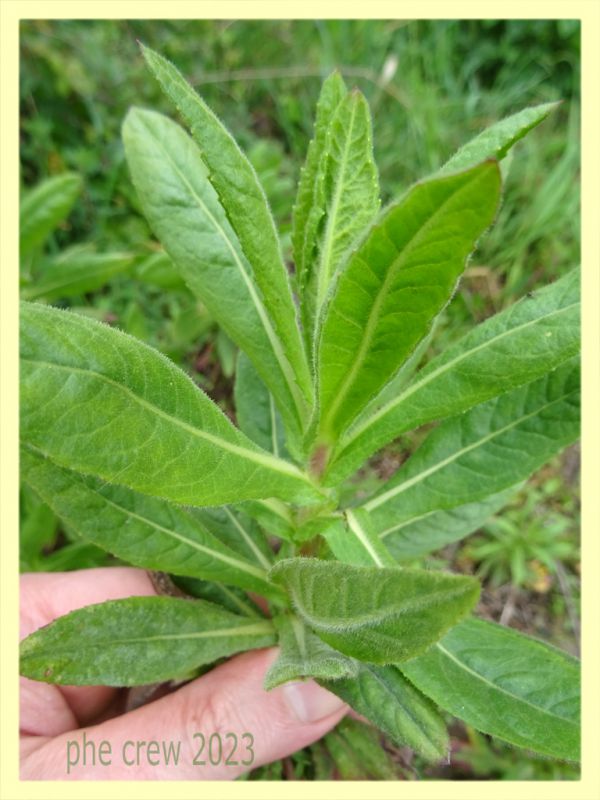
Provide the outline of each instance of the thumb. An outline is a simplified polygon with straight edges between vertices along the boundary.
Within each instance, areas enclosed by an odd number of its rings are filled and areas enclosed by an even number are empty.
[[[313,680],[290,683],[266,692],[262,684],[267,670],[279,653],[276,648],[248,652],[235,657],[173,693],[127,714],[95,726],[66,733],[43,745],[29,755],[22,768],[22,778],[89,779],[223,780],[234,779],[253,768],[287,756],[321,738],[344,716],[347,706],[334,695],[320,687]],[[98,758],[103,740],[105,756],[103,762]]]

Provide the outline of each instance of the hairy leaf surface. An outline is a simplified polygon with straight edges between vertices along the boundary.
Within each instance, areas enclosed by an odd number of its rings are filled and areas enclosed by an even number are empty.
[[[326,680],[331,680],[358,674],[358,662],[348,658],[329,646],[311,631],[296,615],[285,614],[274,618],[273,622],[278,635],[279,656],[269,669],[265,677],[264,688],[268,690],[288,681],[311,677]]]
[[[323,212],[317,232],[318,242],[314,256],[307,266],[301,292],[304,329],[312,340],[318,333],[318,320],[327,298],[335,275],[347,250],[374,218],[380,206],[377,169],[374,163],[370,112],[365,98],[356,90],[343,97],[333,114],[325,136],[324,149],[319,166],[314,210]]]
[[[292,245],[296,272],[300,288],[306,285],[308,273],[313,262],[318,240],[318,232],[324,213],[324,173],[322,167],[328,130],[335,111],[347,92],[342,76],[338,71],[334,71],[323,83],[317,104],[313,138],[309,144],[305,164],[301,170],[296,200],[293,211]]]
[[[67,172],[48,179],[35,187],[26,194],[20,204],[20,257],[24,258],[43,243],[48,236],[69,213],[82,190],[82,179],[78,174]]]
[[[187,512],[162,500],[142,495],[123,487],[108,485],[102,481],[59,467],[26,445],[21,452],[21,473],[23,478],[53,510],[56,514],[82,537],[122,559],[143,568],[220,581],[267,595],[280,594],[266,579],[266,571],[270,566],[268,560],[262,568],[243,558],[220,541]]]
[[[282,358],[288,362],[297,385],[292,387],[298,402],[311,399],[310,375],[296,319],[296,311],[292,296],[288,274],[282,258],[278,235],[266,196],[254,169],[229,132],[173,65],[156,52],[142,46],[146,61],[165,93],[175,105],[188,125],[209,171],[209,177],[251,267],[253,275],[284,352]]]
[[[454,628],[425,654],[402,665],[402,672],[418,687],[443,708],[479,730],[518,746],[556,758],[579,760],[580,718],[580,668],[577,659],[542,642],[502,626],[476,619],[468,619]]]
[[[524,109],[488,127],[477,136],[459,149],[446,163],[438,174],[443,174],[467,168],[487,158],[503,159],[516,142],[523,138],[528,132],[542,122],[561,103],[553,102]]]
[[[366,661],[382,664],[402,661],[424,651],[473,607],[479,595],[479,583],[475,579],[439,572],[428,572],[424,570],[357,566],[308,558],[292,558],[277,562],[269,573],[270,578],[287,589],[300,616],[323,640],[344,654]]]
[[[213,402],[179,369],[155,350],[121,332],[75,314],[35,304],[21,304],[21,436],[61,466],[90,474],[141,492],[192,505],[218,505],[254,497],[276,496],[299,499],[319,496],[297,468],[261,450],[235,428]]]
[[[468,256],[480,236],[493,220],[500,193],[500,177],[496,162],[486,162],[466,172],[417,184],[400,201],[385,212],[350,258],[339,279],[325,316],[319,348],[318,371],[320,414],[320,439],[331,443],[398,370],[429,329],[433,321],[451,297]]]
[[[159,596],[155,597],[134,597],[88,606],[65,615],[27,637],[21,644],[21,674],[36,680],[65,685],[135,686],[186,676],[191,670],[237,652],[273,645],[275,639],[272,622],[233,614],[209,602]]]
[[[446,510],[483,499],[510,487],[527,477],[553,455],[578,438],[580,429],[579,387],[579,364],[576,358],[539,380],[475,407],[465,414],[446,421],[429,434],[424,443],[377,495],[363,505],[370,513],[375,529],[381,534],[392,532],[402,522],[415,519],[431,511]]]
[[[190,513],[209,531],[231,549],[243,555],[245,559],[268,571],[272,565],[274,555],[267,542],[265,536],[253,519],[245,513],[239,507],[223,506],[222,507],[190,509]]]
[[[301,420],[306,414],[305,402],[292,366],[263,297],[251,265],[211,182],[199,149],[183,129],[168,118],[153,112],[131,109],[122,128],[127,159],[143,211],[152,228],[193,292],[201,299],[210,313],[235,343],[247,353],[277,401],[281,412],[292,433],[299,439]]]
[[[355,711],[368,719],[400,746],[408,746],[429,761],[439,761],[447,756],[449,748],[448,736],[444,722],[431,701],[417,690],[402,674],[397,667],[359,663],[357,676],[328,681],[318,680],[322,685],[348,703]]]
[[[333,455],[327,474],[327,483],[334,483],[345,478],[375,451],[404,432],[431,421],[461,413],[475,405],[515,387],[528,383],[550,371],[580,351],[580,270],[575,269],[556,282],[526,297],[478,326],[427,364],[415,377],[411,383],[394,397],[390,397],[376,410],[369,408],[370,414],[361,416],[341,439]]]

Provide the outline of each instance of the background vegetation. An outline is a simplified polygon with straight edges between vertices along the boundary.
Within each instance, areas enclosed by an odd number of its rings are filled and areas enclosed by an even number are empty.
[[[445,314],[435,344],[437,349],[460,337],[468,328],[579,263],[579,24],[575,21],[238,21],[28,21],[21,28],[21,156],[23,200],[42,180],[68,172],[79,174],[82,187],[69,215],[22,264],[23,295],[68,306],[116,325],[153,344],[183,366],[230,414],[235,348],[173,274],[140,213],[124,160],[119,128],[127,110],[133,103],[171,113],[139,55],[137,39],[173,60],[232,131],[253,162],[265,186],[288,255],[291,214],[296,182],[312,132],[314,107],[322,79],[335,67],[367,95],[373,114],[376,158],[385,202],[440,166],[458,147],[486,125],[527,105],[561,99],[562,106],[516,148],[497,224],[472,259],[457,295]],[[502,514],[466,540],[426,560],[481,575],[485,586],[479,613],[578,652],[579,555],[578,542],[578,451],[571,448],[525,485]],[[349,721],[316,746],[253,774],[251,778],[289,778],[569,779],[578,777],[574,768],[515,752],[459,724],[454,728],[452,763],[431,768],[374,735],[370,751]],[[112,561],[97,549],[74,538],[34,496],[22,493],[22,566],[23,570],[75,569]],[[39,288],[64,254],[85,271],[89,254],[118,258],[119,266],[95,288],[75,283],[50,293]],[[417,444],[418,437],[403,437],[371,462],[371,474],[390,475]]]

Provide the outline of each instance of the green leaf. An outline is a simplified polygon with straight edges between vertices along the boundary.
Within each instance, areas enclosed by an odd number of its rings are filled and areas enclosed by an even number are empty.
[[[266,533],[290,541],[294,541],[295,526],[289,506],[285,503],[275,498],[270,498],[250,501],[240,504],[239,509],[242,510],[254,519],[264,529]]]
[[[311,214],[321,213],[317,230],[307,232],[318,237],[318,243],[312,257],[305,266],[306,275],[302,278],[301,293],[304,329],[310,342],[317,336],[318,322],[334,279],[346,252],[376,215],[380,205],[377,169],[373,160],[371,120],[367,102],[360,92],[354,90],[340,101],[328,126],[316,181],[314,204]]]
[[[447,510],[429,511],[418,517],[395,524],[381,534],[381,539],[392,556],[398,561],[415,559],[425,554],[442,548],[451,543],[459,540],[481,527],[486,520],[503,508],[522,483],[492,495],[482,500],[458,506]]]
[[[344,513],[346,525],[340,520],[324,529],[322,534],[337,560],[345,563],[357,565],[395,566],[395,561],[372,527],[368,513],[358,507],[357,509],[347,509]]]
[[[285,614],[274,618],[273,622],[279,638],[280,653],[277,659],[270,667],[265,677],[264,688],[268,690],[288,681],[311,677],[326,680],[334,680],[339,678],[358,674],[358,662],[348,658],[329,646],[317,636],[299,619],[295,615]]]
[[[161,250],[150,254],[137,264],[135,274],[137,279],[148,285],[171,290],[188,292],[186,284],[177,270],[172,261],[166,253]]]
[[[262,294],[263,301],[284,351],[281,357],[287,377],[297,382],[292,388],[298,403],[311,401],[312,390],[307,362],[301,339],[287,270],[283,262],[278,235],[265,193],[251,164],[228,131],[173,65],[161,56],[146,47],[141,49],[150,69],[189,127],[209,171],[209,177],[252,270],[252,274]]]
[[[28,192],[22,200],[20,206],[20,258],[22,259],[41,245],[52,231],[67,217],[82,189],[82,179],[78,174],[67,172],[47,179]]]
[[[455,415],[508,390],[535,380],[578,353],[580,348],[580,272],[576,268],[556,282],[528,296],[476,327],[460,340],[428,363],[408,386],[375,410],[370,406],[368,415],[362,415],[342,437],[332,457],[325,482],[334,484],[348,476],[375,451],[402,433],[434,420]]]
[[[27,637],[21,644],[20,674],[35,680],[64,685],[132,686],[164,681],[185,676],[193,669],[238,652],[272,645],[275,641],[271,622],[235,615],[206,601],[159,597],[134,597],[88,606],[65,615]]]
[[[579,391],[579,362],[575,358],[539,380],[495,398],[443,423],[432,432],[416,452],[364,507],[371,515],[374,527],[382,536],[394,531],[400,523],[418,518],[431,511],[445,510],[477,501],[508,488],[527,477],[556,453],[578,438],[580,430]]]
[[[261,447],[277,456],[286,455],[285,440],[285,433],[281,419],[281,415],[277,409],[272,395],[267,388],[249,359],[244,353],[240,351],[237,361],[234,389],[234,398],[238,427],[253,441]]]
[[[358,667],[358,676],[331,681],[318,680],[323,686],[349,704],[355,711],[368,719],[400,746],[408,746],[429,761],[438,761],[448,756],[449,742],[444,722],[431,701],[412,686],[395,666],[379,666],[361,663]]]
[[[547,644],[504,627],[478,619],[469,619],[454,628],[424,655],[402,665],[402,671],[417,687],[443,708],[479,730],[518,746],[553,757],[575,761],[579,759],[580,721],[580,668],[576,659]]]
[[[320,498],[316,491],[299,469],[261,450],[235,428],[213,402],[197,388],[185,374],[152,348],[110,327],[75,314],[40,305],[23,303],[21,311],[21,437],[61,466],[93,475],[141,492],[192,505],[218,505],[253,497],[276,496],[299,501]]]
[[[321,165],[324,158],[327,133],[335,111],[342,99],[348,94],[342,76],[338,71],[334,71],[323,83],[317,104],[314,127],[314,136],[309,144],[305,164],[302,168],[293,213],[292,245],[296,272],[300,286],[304,286],[311,266],[314,261],[318,238],[317,234],[324,212],[324,173]]]
[[[174,576],[173,581],[177,587],[194,597],[205,600],[220,606],[234,613],[261,619],[266,616],[258,606],[248,597],[244,591],[232,586],[227,586],[209,581],[183,576]]]
[[[306,415],[306,403],[284,342],[280,339],[250,263],[210,181],[199,149],[181,127],[162,115],[138,109],[130,109],[123,127],[123,138],[128,163],[143,211],[151,227],[194,294],[200,298],[212,316],[235,343],[247,353],[274,396],[291,434],[300,440],[301,421]]]
[[[523,138],[528,132],[539,124],[555,109],[559,106],[561,102],[552,102],[524,109],[492,125],[462,147],[451,157],[437,174],[445,174],[470,167],[483,160],[489,158],[503,159],[516,142]]]
[[[194,518],[183,510],[162,500],[141,495],[123,487],[108,485],[96,478],[85,476],[59,467],[26,445],[21,451],[21,476],[54,511],[56,515],[86,540],[130,563],[148,569],[167,571],[175,574],[215,580],[247,589],[269,596],[276,589],[266,580],[266,571],[270,566],[269,562],[260,567],[239,556],[236,552],[223,544]]]
[[[79,245],[67,249],[55,257],[47,260],[39,266],[37,276],[34,282],[22,290],[21,294],[24,299],[31,300],[42,298],[48,301],[79,295],[99,289],[113,277],[126,271],[131,267],[134,259],[132,254],[116,252],[110,253],[97,253],[88,246]]]
[[[291,558],[276,562],[268,576],[286,588],[299,615],[324,641],[345,654],[361,660],[382,664],[402,661],[424,651],[471,610],[479,595],[479,583],[474,578],[415,569],[364,567],[307,558]]]
[[[433,321],[450,299],[469,254],[480,236],[493,220],[500,194],[500,176],[496,162],[486,162],[469,171],[417,184],[401,200],[386,211],[352,255],[340,277],[324,318],[318,358],[320,419],[319,428],[321,442],[332,443],[375,394],[393,377],[429,329]]]
[[[233,508],[229,506],[210,508],[190,509],[190,513],[209,531],[232,550],[243,555],[245,559],[268,571],[273,564],[273,553],[269,547],[264,535],[253,519],[243,512],[241,508]]]
[[[336,778],[340,780],[398,780],[403,773],[394,756],[383,747],[380,732],[370,725],[357,721],[347,716],[321,741],[335,763]],[[331,773],[322,779],[333,780]],[[315,780],[321,779],[315,774]]]

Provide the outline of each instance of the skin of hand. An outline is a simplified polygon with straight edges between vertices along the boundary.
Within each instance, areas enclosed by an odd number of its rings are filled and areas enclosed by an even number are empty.
[[[20,678],[21,780],[179,780],[233,780],[250,769],[283,758],[321,738],[341,720],[348,708],[342,701],[310,680],[290,683],[267,692],[261,687],[266,671],[278,654],[277,647],[250,651],[234,657],[168,695],[126,713],[121,713],[123,690],[100,686],[92,687],[58,686]],[[145,571],[126,567],[82,570],[70,573],[31,573],[21,577],[21,639],[69,611],[106,600],[157,594]],[[220,734],[224,754],[231,752],[233,739],[226,734],[235,734],[239,741],[238,753],[228,760],[253,760],[251,766],[210,764],[206,747],[201,757],[208,763],[197,767],[193,763],[201,740],[193,734],[204,733],[207,743],[211,734]],[[162,743],[181,743],[177,765],[164,763]],[[160,754],[147,745],[153,740],[159,743]],[[241,738],[244,733],[252,734],[252,751],[248,750],[249,738]],[[101,742],[108,742],[100,760]]]

